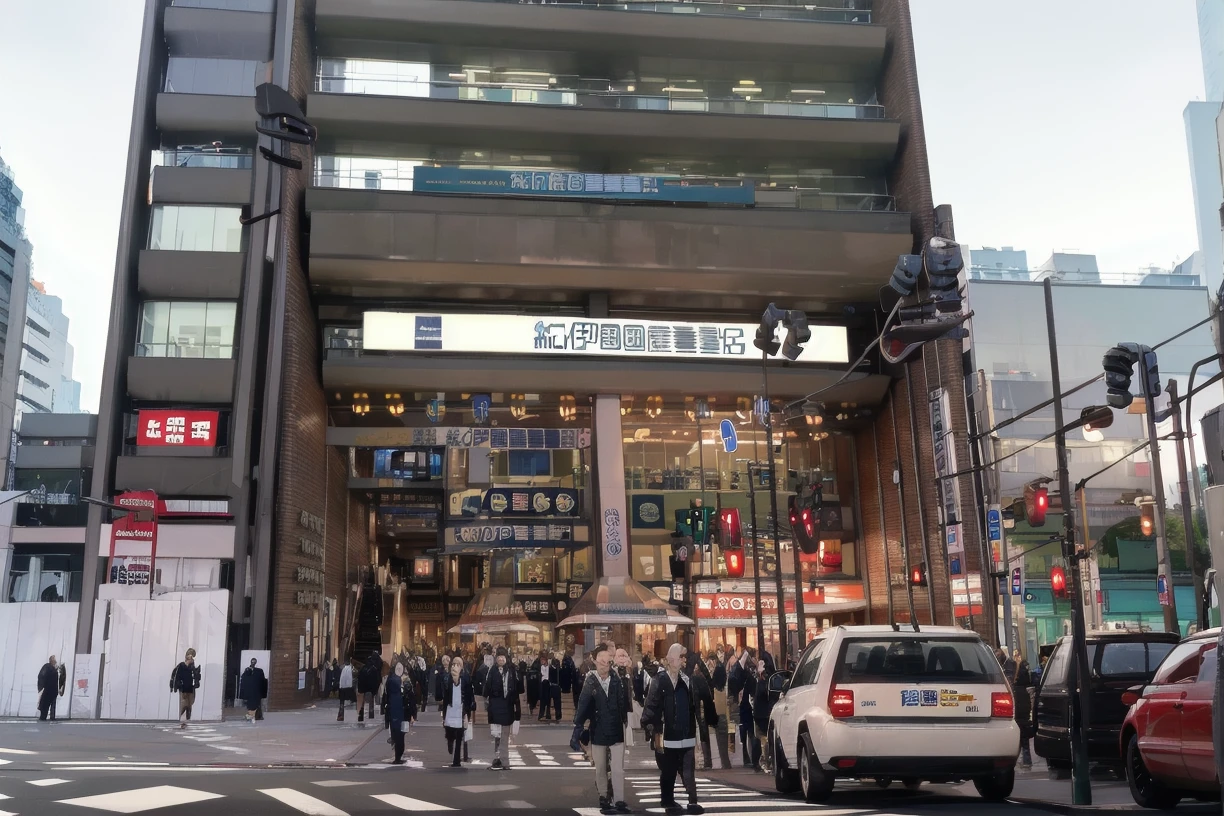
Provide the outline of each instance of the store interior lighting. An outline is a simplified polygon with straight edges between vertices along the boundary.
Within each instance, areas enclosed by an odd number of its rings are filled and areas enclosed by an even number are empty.
[[[634,406],[634,397],[631,395],[621,396],[621,401],[620,412],[622,416],[627,416],[631,414]]]
[[[354,392],[353,397],[352,410],[354,414],[362,415],[370,413],[369,393],[361,392]]]
[[[401,416],[405,411],[405,406],[399,393],[387,393],[385,396],[387,403],[387,408],[389,413],[394,416]]]

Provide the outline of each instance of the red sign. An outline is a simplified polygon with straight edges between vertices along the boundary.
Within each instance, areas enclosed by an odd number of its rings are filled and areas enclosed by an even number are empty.
[[[108,573],[111,577],[111,583],[133,583],[129,570],[118,568],[127,562],[123,561],[116,565],[115,546],[121,542],[130,544],[136,542],[149,544],[148,567],[146,575],[152,576],[157,554],[158,510],[162,503],[154,491],[133,491],[120,494],[114,502],[120,507],[129,508],[129,512],[112,522]],[[149,586],[151,598],[154,586],[147,580]],[[123,553],[131,559],[132,553]],[[124,581],[119,580],[121,572]]]
[[[217,438],[218,412],[210,411],[157,410],[140,410],[138,417],[137,445],[144,446],[176,447],[183,446],[215,447]]]
[[[697,618],[739,619],[756,616],[756,599],[754,594],[742,593],[722,593],[715,595],[702,594],[697,596]],[[777,618],[777,596],[771,593],[762,595],[761,601],[763,616]],[[824,593],[819,589],[815,592],[808,590],[803,592],[805,604],[818,604],[824,602]],[[787,597],[786,602],[786,610],[789,615],[795,613],[795,602],[793,597]]]

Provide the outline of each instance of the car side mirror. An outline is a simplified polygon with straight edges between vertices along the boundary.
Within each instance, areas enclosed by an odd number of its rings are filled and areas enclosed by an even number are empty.
[[[1139,685],[1128,688],[1121,696],[1122,703],[1128,707],[1133,706],[1142,696],[1143,686]]]
[[[775,694],[781,694],[785,692],[792,676],[790,672],[777,672],[770,676],[768,683],[768,692]]]

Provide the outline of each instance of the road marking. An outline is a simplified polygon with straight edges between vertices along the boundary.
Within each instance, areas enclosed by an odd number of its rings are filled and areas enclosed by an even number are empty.
[[[475,785],[454,787],[455,790],[476,794],[481,793],[490,793],[517,790],[519,786],[513,785],[505,785],[495,784],[493,785]]]
[[[373,784],[369,782],[345,780],[323,780],[311,782],[315,785],[328,788],[335,787],[342,787]]]
[[[119,765],[87,765],[68,768],[63,770],[80,771],[104,771],[108,772],[125,771],[184,773],[192,773],[196,772],[205,773],[248,771],[259,770],[256,768],[243,768],[204,766],[165,766],[159,767]]]
[[[260,792],[308,816],[349,816],[346,812],[342,811],[319,799],[289,788],[276,788],[274,789],[261,789]]]
[[[54,766],[94,766],[105,765],[138,766],[154,767],[161,766],[170,766],[169,762],[150,762],[118,760],[90,760],[88,761],[47,761],[42,764]]]
[[[61,803],[125,814],[139,813],[144,811],[195,803],[224,797],[218,794],[174,786],[158,786],[58,801]]]
[[[813,812],[819,811],[820,816],[856,816],[865,812],[860,810],[844,810],[840,809],[832,810],[823,805],[810,804],[788,801],[784,803],[789,807],[805,808]],[[703,807],[707,810],[715,810],[743,808],[745,803],[735,802],[719,801],[721,802],[703,802]],[[659,807],[646,808],[648,813],[665,813],[665,808]],[[730,814],[722,814],[722,816],[730,816]],[[775,799],[771,804],[776,803]]]
[[[452,808],[397,794],[385,794],[381,795],[373,795],[372,797],[387,804],[405,811],[452,811]]]
[[[55,778],[47,778],[49,779],[27,780],[27,783],[36,786],[42,787],[63,784],[70,782],[70,780]]]
[[[509,800],[504,803],[510,809],[537,809],[532,803],[520,800]]]
[[[3,765],[12,764],[12,761],[8,760],[0,759],[0,765]]]
[[[12,798],[9,796],[4,794],[0,794],[0,800],[4,800]]]
[[[0,753],[18,755],[36,755],[37,752],[28,750],[5,748],[0,748]]]

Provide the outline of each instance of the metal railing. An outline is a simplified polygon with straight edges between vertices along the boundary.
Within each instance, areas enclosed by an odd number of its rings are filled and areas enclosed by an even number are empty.
[[[251,169],[253,165],[253,156],[249,151],[237,149],[214,149],[210,148],[190,149],[181,148],[174,150],[154,151],[153,160],[154,167],[181,167],[231,169]]]
[[[819,5],[796,2],[778,2],[762,4],[733,0],[726,2],[719,0],[703,0],[696,2],[681,0],[614,2],[607,0],[482,0],[486,2],[509,3],[523,5],[543,5],[596,10],[686,14],[780,20],[849,23],[872,23],[870,0],[821,0]]]
[[[165,358],[204,359],[233,359],[233,345],[205,345],[170,343],[137,343],[135,357]]]
[[[509,103],[610,110],[658,111],[790,117],[880,120],[885,118],[884,106],[878,104],[797,102],[784,100],[765,100],[707,96],[699,88],[662,94],[645,94],[611,91],[576,90],[550,87],[542,83],[501,83],[481,84],[435,81],[363,72],[334,76],[320,73],[316,74],[315,91],[326,93],[420,98],[425,99]]]
[[[895,198],[889,194],[852,190],[831,190],[819,187],[806,187],[801,184],[780,184],[763,179],[756,179],[755,204],[760,208],[855,211],[895,211]],[[363,189],[400,192],[414,192],[413,167],[376,169],[323,169],[316,164],[313,180],[314,186],[338,189]],[[677,176],[677,178],[698,182],[725,179],[705,176]],[[328,347],[334,349],[345,348],[344,339],[328,337]],[[859,177],[828,177],[831,184],[859,181]],[[568,172],[578,172],[571,168],[545,168],[533,167],[532,170],[564,170]],[[864,177],[862,181],[870,184],[871,180]]]

